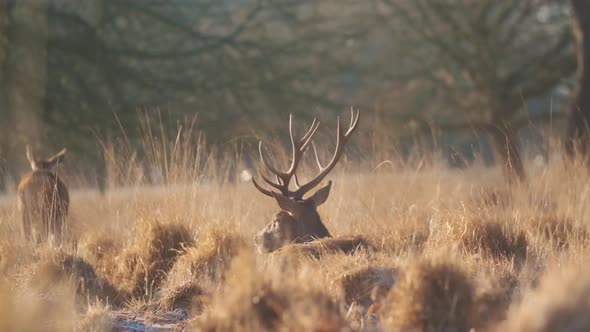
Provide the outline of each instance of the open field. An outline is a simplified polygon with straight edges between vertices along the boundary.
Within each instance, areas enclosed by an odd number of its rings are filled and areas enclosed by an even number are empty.
[[[329,177],[334,183],[329,200],[318,211],[333,236],[362,235],[374,249],[359,250],[355,254],[321,253],[319,258],[302,255],[260,254],[254,248],[252,238],[278,209],[275,202],[257,192],[250,183],[231,183],[183,186],[139,187],[108,191],[104,197],[91,191],[72,192],[72,209],[68,219],[70,242],[62,247],[36,246],[22,241],[15,198],[5,196],[0,203],[0,331],[138,331],[143,330],[232,331],[236,330],[345,331],[503,331],[585,331],[590,329],[590,277],[587,266],[590,243],[588,228],[590,183],[583,167],[567,165],[556,159],[544,167],[529,166],[530,185],[507,189],[498,170],[476,167],[458,171],[436,164],[416,170],[383,166],[377,170],[343,161]]]
[[[0,331],[162,331],[539,332],[590,332],[590,0],[549,1],[531,0],[319,0],[202,0],[150,1],[0,0]]]

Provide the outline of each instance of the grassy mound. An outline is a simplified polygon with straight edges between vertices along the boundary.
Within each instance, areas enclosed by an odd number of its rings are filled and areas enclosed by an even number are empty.
[[[238,256],[234,261],[220,290],[213,295],[212,303],[200,318],[193,322],[197,331],[273,331],[282,330],[305,331],[341,331],[346,329],[348,325],[342,314],[339,306],[333,299],[310,283],[300,284],[286,276],[266,275],[257,270],[253,258],[249,256]]]
[[[107,280],[97,275],[93,266],[82,258],[68,253],[62,250],[48,250],[43,253],[39,260],[26,268],[24,272],[27,277],[27,284],[32,287],[42,292],[52,292],[55,285],[66,284],[70,284],[76,291],[81,301],[97,299],[105,303],[120,304],[121,297],[113,285]]]
[[[405,331],[469,331],[472,325],[471,319],[474,308],[474,288],[468,276],[462,269],[452,262],[439,259],[421,259],[415,262],[410,263],[408,267],[403,270],[396,285],[384,301],[384,306],[381,312],[382,322],[386,330]]]
[[[164,223],[157,221],[140,220],[136,226],[134,240],[116,259],[117,266],[113,273],[112,279],[121,291],[133,297],[146,298],[151,298],[159,287],[179,256],[183,253],[186,247],[193,245],[193,237],[186,226],[180,223]]]
[[[590,330],[590,283],[590,279],[581,276],[587,276],[590,271],[588,268],[572,267],[568,269],[553,271],[543,277],[538,288],[529,293],[520,304],[511,310],[505,323],[500,324],[495,331],[544,332],[556,331],[579,332]]]

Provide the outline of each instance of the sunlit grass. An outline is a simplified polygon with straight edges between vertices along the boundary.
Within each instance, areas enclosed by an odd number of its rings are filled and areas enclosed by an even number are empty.
[[[418,169],[385,163],[376,169],[372,156],[341,161],[329,178],[334,182],[329,200],[318,211],[333,236],[362,236],[372,247],[349,255],[330,251],[316,258],[303,255],[292,260],[256,253],[252,239],[278,208],[275,202],[238,178],[244,168],[238,148],[224,153],[205,148],[200,136],[182,129],[179,136],[153,135],[146,138],[143,158],[128,145],[106,145],[116,178],[104,196],[89,189],[72,190],[71,212],[67,219],[70,241],[59,249],[22,241],[15,197],[4,197],[0,206],[0,326],[7,330],[109,330],[118,324],[167,324],[194,330],[370,330],[381,326],[389,330],[438,331],[445,328],[466,331],[470,328],[519,331],[519,326],[526,326],[528,331],[550,331],[552,326],[561,326],[559,311],[589,329],[587,304],[583,298],[567,298],[574,292],[585,292],[590,277],[580,272],[574,285],[562,287],[572,277],[559,272],[564,265],[586,265],[590,246],[588,232],[590,185],[585,167],[555,159],[543,167],[528,165],[530,184],[507,188],[498,169],[476,166],[462,170],[450,169],[436,160]],[[145,161],[162,176],[157,184],[148,184],[141,176]],[[533,324],[536,302],[538,298],[549,318]],[[315,171],[308,165],[306,174]]]

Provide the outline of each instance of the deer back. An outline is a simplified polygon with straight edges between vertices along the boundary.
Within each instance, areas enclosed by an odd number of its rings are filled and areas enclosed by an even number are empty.
[[[60,180],[58,176],[49,170],[37,170],[27,173],[22,177],[18,187],[19,206],[19,210],[23,211],[25,209],[32,213],[36,214],[44,219],[50,215],[61,216],[67,215],[69,207],[69,195],[68,190],[64,183]]]

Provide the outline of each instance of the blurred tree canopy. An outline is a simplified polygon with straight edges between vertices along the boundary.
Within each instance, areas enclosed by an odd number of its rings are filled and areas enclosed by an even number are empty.
[[[568,121],[565,144],[566,151],[570,157],[576,157],[578,156],[587,157],[590,150],[590,47],[590,0],[571,0],[573,12],[573,29],[576,42],[577,74],[578,85],[572,102]]]
[[[534,120],[547,118],[547,113],[528,113],[525,103],[531,98],[548,96],[567,81],[575,70],[568,6],[539,0],[506,1],[432,0],[401,1],[397,0],[335,0],[313,1],[274,0],[144,0],[85,0],[2,1],[0,5],[0,154],[1,172],[14,178],[23,170],[23,146],[27,143],[47,149],[64,145],[79,154],[76,162],[90,173],[104,171],[96,137],[107,137],[123,131],[131,142],[142,140],[137,111],[146,111],[159,126],[175,128],[178,122],[198,114],[198,124],[210,142],[221,142],[243,135],[253,135],[283,126],[288,111],[304,118],[326,111],[328,115],[358,104],[367,115],[378,109],[374,119],[395,136],[430,134],[434,127],[444,131],[479,130],[489,133],[504,163],[519,179],[525,176],[518,150],[518,129]]]
[[[548,95],[575,70],[568,7],[558,3],[552,4],[537,0],[507,1],[482,0],[476,1],[454,0],[419,0],[411,1],[383,0],[380,4],[380,23],[389,28],[392,38],[404,47],[397,47],[392,44],[400,70],[391,74],[391,80],[405,80],[422,86],[417,91],[430,104],[421,111],[407,112],[407,117],[423,130],[429,131],[433,126],[445,130],[459,130],[464,129],[487,132],[510,176],[525,179],[524,167],[518,149],[518,130],[537,120],[546,120],[552,115],[548,112],[528,112],[526,103],[531,99]]]

